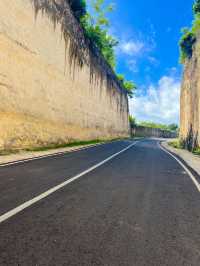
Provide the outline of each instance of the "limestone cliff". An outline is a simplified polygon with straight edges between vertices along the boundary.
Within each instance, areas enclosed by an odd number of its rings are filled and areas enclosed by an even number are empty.
[[[82,30],[66,2],[62,10],[63,0],[52,1],[58,5],[57,12],[47,5],[51,0],[12,0],[8,1],[0,0],[0,149],[7,149],[30,146],[45,145],[51,143],[60,143],[75,140],[84,140],[101,138],[111,138],[128,136],[129,132],[128,111],[128,101],[127,96],[111,69],[98,52],[91,48],[89,43],[84,38]]]
[[[197,38],[196,43],[193,48],[193,53],[192,57],[185,62],[183,80],[182,84],[181,97],[181,117],[180,136],[186,147],[191,150],[195,148],[200,145],[200,38]]]

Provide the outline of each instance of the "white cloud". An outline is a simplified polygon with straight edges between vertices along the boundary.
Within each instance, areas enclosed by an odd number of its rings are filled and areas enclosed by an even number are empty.
[[[152,56],[148,56],[148,59],[150,63],[154,66],[158,66],[159,65],[159,61],[154,57]]]
[[[142,95],[141,90],[135,98],[130,100],[130,110],[131,114],[135,116],[137,120],[142,121],[151,121],[159,123],[167,123],[165,124],[174,123],[179,123],[179,110],[180,88],[180,81],[176,77],[172,76],[163,76],[159,81],[157,86],[150,85],[145,95]]]
[[[122,53],[123,53],[130,56],[135,56],[140,55],[143,50],[145,46],[145,44],[143,42],[136,40],[137,41],[131,40],[127,41],[122,41],[120,46],[119,48],[121,52]]]
[[[131,59],[127,61],[127,65],[128,67],[131,72],[136,73],[139,71],[137,61],[135,59]]]

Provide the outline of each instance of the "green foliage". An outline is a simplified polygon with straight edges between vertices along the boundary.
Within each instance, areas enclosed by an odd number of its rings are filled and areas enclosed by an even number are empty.
[[[127,92],[128,96],[131,98],[133,98],[135,90],[137,89],[137,87],[133,81],[131,81],[125,80],[124,75],[120,74],[117,75],[117,76],[120,82],[122,82],[122,83],[124,87]]]
[[[177,140],[169,142],[167,143],[174,148],[179,149],[184,149],[184,147],[183,143],[179,140],[177,138]]]
[[[195,148],[197,149],[194,149],[193,153],[196,155],[199,155],[200,157],[200,148]]]
[[[196,34],[200,29],[200,13],[195,16],[195,21],[194,19],[192,27],[191,31],[195,36]]]
[[[180,57],[181,63],[184,63],[186,59],[190,59],[192,57],[193,49],[193,45],[194,45],[196,41],[196,37],[194,33],[188,29],[187,28],[183,29],[183,34],[180,41],[181,59]]]
[[[124,84],[125,90],[126,88],[127,93],[130,98],[133,98],[134,94],[134,92],[137,88],[134,82],[132,81],[125,81]]]
[[[112,68],[114,71],[116,64],[116,59],[115,52],[114,48],[118,45],[118,41],[114,37],[109,34],[110,22],[106,15],[114,10],[114,4],[106,4],[104,0],[91,0],[92,15],[86,11],[86,4],[85,0],[68,0],[75,15],[80,22],[84,30],[85,36],[90,42],[91,48],[96,47],[104,57],[107,62]],[[136,88],[134,82],[126,80],[123,75],[118,75],[118,78],[122,83],[129,97],[131,98],[134,96],[134,92]]]
[[[129,121],[130,125],[132,128],[136,126],[137,125],[136,118],[131,115],[129,115]]]
[[[160,129],[165,130],[173,131],[177,131],[179,128],[177,124],[170,124],[168,125],[157,123],[145,121],[141,122],[140,121],[139,125],[147,127]]]
[[[169,124],[168,127],[169,130],[174,131],[178,131],[179,130],[179,126],[178,125],[173,123],[174,124]]]
[[[200,0],[196,0],[193,6],[193,10],[194,14],[199,14],[200,12]]]
[[[182,30],[183,34],[179,43],[180,45],[180,59],[181,63],[184,63],[186,59],[190,59],[192,57],[193,51],[193,47],[196,41],[197,32],[200,31],[200,0],[195,0],[195,2],[193,6],[194,18],[191,29],[185,28]]]
[[[104,57],[110,66],[114,69],[116,64],[116,60],[114,51],[114,47],[118,44],[118,42],[115,38],[108,34],[108,31],[110,23],[106,16],[108,12],[112,12],[113,10],[113,5],[105,5],[105,0],[92,0],[92,7],[93,11],[92,12],[92,17],[88,12],[81,20],[81,21],[83,28],[84,28],[86,37],[90,40],[93,46],[97,47]]]
[[[86,1],[84,0],[69,0],[69,3],[72,10],[75,16],[79,21],[85,16],[87,12],[86,11]]]

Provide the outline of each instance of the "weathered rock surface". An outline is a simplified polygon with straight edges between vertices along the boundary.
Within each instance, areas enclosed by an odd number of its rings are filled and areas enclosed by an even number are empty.
[[[197,42],[194,48],[192,58],[185,63],[184,75],[183,78],[181,94],[181,117],[180,136],[182,140],[186,143],[189,149],[196,148],[194,147],[200,146],[200,39],[198,38]]]
[[[78,61],[72,61],[74,55],[70,49],[71,39],[67,44],[61,25],[58,21],[54,24],[48,14],[40,11],[36,14],[32,0],[13,0],[9,1],[0,1],[0,149],[10,149],[18,147],[33,146],[61,142],[66,142],[79,139],[84,140],[88,139],[126,137],[129,133],[128,110],[128,98],[116,81],[108,83],[108,77],[112,76],[104,67],[100,76],[102,64],[94,63],[91,69],[89,61],[82,66],[78,65]],[[77,21],[70,15],[74,29],[78,29]],[[84,58],[89,59],[89,52],[86,48]],[[83,34],[79,31],[79,37]]]

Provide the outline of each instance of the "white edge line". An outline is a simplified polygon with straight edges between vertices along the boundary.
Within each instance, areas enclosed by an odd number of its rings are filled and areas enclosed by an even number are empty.
[[[5,167],[7,166],[20,164],[25,163],[31,161],[38,160],[46,158],[53,157],[60,155],[64,155],[66,154],[75,152],[91,148],[93,148],[107,144],[115,142],[117,142],[120,140],[116,140],[118,141],[104,142],[100,143],[84,147],[72,149],[73,150],[68,150],[60,152],[49,154],[33,157],[18,160],[5,163],[0,163],[0,167]]]
[[[168,154],[172,157],[182,166],[189,176],[193,182],[199,192],[200,192],[200,185],[199,183],[189,169],[175,156],[170,152],[163,147],[162,146],[160,143],[158,143],[159,147],[166,153]]]
[[[34,204],[45,198],[64,187],[78,179],[83,176],[99,167],[116,157],[129,149],[138,143],[140,141],[137,141],[135,142],[124,149],[116,153],[99,163],[84,171],[77,175],[58,185],[37,196],[32,199],[13,209],[0,216],[0,223],[4,222],[6,220],[15,215]]]

